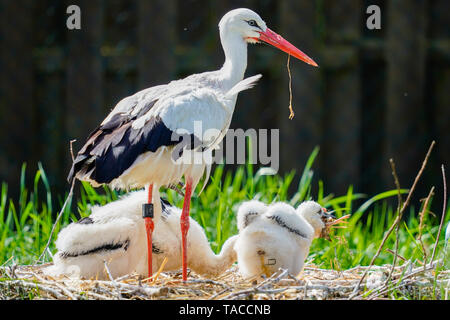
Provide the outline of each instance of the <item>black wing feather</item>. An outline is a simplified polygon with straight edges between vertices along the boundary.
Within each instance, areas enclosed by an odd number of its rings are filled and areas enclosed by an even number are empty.
[[[177,135],[167,128],[160,117],[156,116],[150,119],[142,129],[132,129],[132,122],[137,116],[131,117],[124,115],[117,114],[108,122],[101,126],[94,132],[90,136],[85,146],[81,149],[73,163],[71,170],[68,176],[69,184],[79,172],[87,172],[91,171],[89,178],[94,181],[100,184],[105,183],[109,183],[120,175],[130,167],[139,155],[148,151],[155,152],[159,147],[176,145],[182,140],[182,136]]]
[[[179,149],[172,155],[175,160],[182,155],[182,147],[185,146],[189,149],[196,148],[201,145],[201,141],[192,134],[186,134],[180,135],[176,134],[166,126],[159,116],[153,116],[141,129],[133,129],[132,126],[133,121],[144,115],[154,106],[158,99],[154,99],[145,105],[134,117],[124,113],[117,113],[113,115],[109,121],[96,128],[89,136],[85,144],[78,154],[74,161],[68,176],[69,184],[81,172],[92,180],[100,184],[111,182],[118,177],[132,165],[139,155],[149,151],[154,152],[162,146],[171,146],[176,145],[183,141]]]

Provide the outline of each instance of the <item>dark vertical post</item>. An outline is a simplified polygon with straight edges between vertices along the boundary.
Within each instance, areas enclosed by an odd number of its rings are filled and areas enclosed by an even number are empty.
[[[436,168],[442,164],[446,166],[447,173],[450,171],[450,97],[449,91],[450,85],[450,69],[449,64],[450,50],[450,46],[446,45],[450,36],[450,31],[448,27],[448,21],[450,21],[450,2],[446,0],[438,0],[433,2],[431,18],[433,22],[430,26],[432,30],[429,33],[433,39],[428,39],[431,45],[433,54],[431,58],[432,72],[433,79],[431,81],[432,86],[429,90],[426,102],[426,106],[432,103],[434,104],[434,114],[431,122],[432,126],[429,130],[435,133],[437,161]],[[436,199],[434,203],[441,203],[440,199]],[[438,170],[434,171],[439,174]]]
[[[138,86],[140,89],[152,86],[166,83],[172,79],[175,74],[176,66],[175,52],[176,30],[176,0],[157,0],[153,1],[143,0],[139,0],[138,5],[138,37],[139,41],[138,64]]]
[[[360,69],[359,49],[355,44],[360,40],[361,18],[362,7],[353,0],[344,0],[340,1],[327,1],[323,9],[327,14],[327,44],[324,62],[324,68],[326,72],[325,90],[324,94],[326,98],[322,127],[324,131],[321,159],[321,170],[327,182],[328,191],[341,194],[345,192],[350,184],[358,186],[360,177],[361,143],[360,131],[361,127],[361,101],[360,93],[361,89],[359,73]]]
[[[35,169],[35,137],[33,133],[34,103],[33,96],[34,92],[33,51],[33,26],[32,21],[33,1],[16,1],[0,0],[0,120],[0,181],[6,181],[10,182],[9,188],[13,194],[17,194],[21,165],[24,161],[28,162],[28,166]]]
[[[406,0],[389,1],[387,19],[386,59],[387,63],[387,91],[386,127],[385,156],[386,168],[384,173],[386,184],[392,185],[392,176],[388,163],[388,159],[393,157],[396,162],[400,181],[407,185],[413,180],[430,142],[424,134],[423,120],[425,116],[424,98],[426,45],[426,1]]]
[[[81,148],[87,136],[101,121],[105,115],[103,112],[103,74],[101,48],[103,37],[103,8],[104,2],[101,0],[81,0],[77,3],[81,9],[81,30],[67,30],[68,38],[66,76],[67,111],[66,130],[69,139],[77,139],[78,142],[74,144],[74,152]],[[70,158],[69,152],[67,152],[67,159]],[[69,150],[69,145],[67,140],[67,150]]]
[[[68,159],[69,149],[67,138],[64,134],[65,113],[64,102],[65,96],[64,91],[66,87],[64,81],[64,73],[58,65],[58,70],[50,70],[43,68],[36,70],[38,74],[36,78],[37,86],[35,95],[37,112],[35,119],[38,123],[33,133],[38,137],[36,155],[41,162],[46,173],[52,188],[59,194],[67,190],[67,184],[65,178],[67,174],[65,161]],[[30,173],[35,174],[32,170]]]
[[[320,143],[322,128],[320,117],[322,106],[322,100],[320,94],[320,87],[321,73],[320,69],[305,64],[291,57],[290,67],[292,75],[293,105],[295,116],[293,120],[289,120],[289,91],[288,76],[286,68],[287,55],[282,55],[275,65],[282,71],[283,77],[278,90],[279,94],[277,111],[278,115],[278,126],[280,130],[280,165],[282,171],[295,169],[300,172],[314,147]],[[279,3],[280,7],[279,31],[283,36],[313,59],[320,65],[321,60],[319,54],[319,42],[314,38],[318,35],[314,32],[316,28],[316,1],[309,1],[287,0]]]

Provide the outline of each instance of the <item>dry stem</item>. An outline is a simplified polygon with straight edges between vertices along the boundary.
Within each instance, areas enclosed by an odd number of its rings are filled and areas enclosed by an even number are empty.
[[[433,251],[431,259],[430,264],[432,264],[434,259],[438,243],[445,218],[447,209],[447,191],[446,178],[444,165],[442,165],[441,168],[443,179],[443,188],[444,196],[443,205],[443,209],[440,224]]]
[[[293,110],[292,103],[292,77],[290,67],[290,55],[289,53],[287,63],[287,67],[289,79],[289,91],[290,95],[289,104],[289,109],[290,113],[289,118],[291,120],[294,118],[295,114]]]
[[[45,247],[44,248],[36,263],[43,263],[43,258],[45,254],[45,253],[49,247],[51,240],[57,225],[62,216],[62,215],[64,211],[70,199],[71,201],[73,194],[73,190],[75,182],[75,178],[72,182],[70,190],[68,195],[59,213],[52,227],[52,229]]]
[[[434,185],[430,190],[429,194],[425,200],[424,204],[423,209],[419,214],[420,218],[419,227],[418,241],[420,242],[422,248],[424,260],[424,269],[426,266],[427,256],[426,249],[423,242],[422,237],[423,228],[424,220],[427,210],[430,200],[434,193]]]
[[[359,282],[355,288],[355,292],[358,291],[371,266],[372,266],[379,255],[386,241],[394,229],[400,221],[406,208],[407,208],[409,204],[418,182],[420,179],[426,166],[432,150],[435,144],[435,141],[433,141],[430,146],[425,158],[419,171],[409,192],[405,202],[404,203],[394,222],[386,233],[375,255],[370,262],[369,267],[365,272],[361,278]]]

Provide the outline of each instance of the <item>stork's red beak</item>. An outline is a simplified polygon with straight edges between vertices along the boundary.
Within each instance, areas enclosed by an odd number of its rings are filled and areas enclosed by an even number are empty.
[[[253,39],[263,41],[279,49],[304,62],[308,64],[313,66],[318,67],[317,63],[281,36],[268,28],[267,28],[265,32],[259,31],[261,37]]]

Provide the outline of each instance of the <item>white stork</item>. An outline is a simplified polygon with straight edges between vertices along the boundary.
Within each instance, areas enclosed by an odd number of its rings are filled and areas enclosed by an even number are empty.
[[[257,277],[263,274],[270,276],[280,268],[287,269],[292,275],[298,275],[302,270],[313,239],[325,236],[324,232],[328,220],[334,218],[316,202],[312,201],[303,202],[296,210],[288,204],[280,202],[267,205],[259,201],[254,200],[243,203],[238,209],[238,224],[239,234],[235,245],[240,273],[246,278]]]
[[[225,55],[225,62],[222,68],[216,71],[194,74],[183,79],[143,90],[121,100],[96,130],[92,132],[83,148],[77,154],[68,177],[69,183],[75,178],[88,181],[95,186],[106,184],[116,188],[131,188],[146,187],[148,192],[148,204],[143,206],[143,215],[147,224],[148,249],[151,253],[151,234],[153,230],[151,196],[153,188],[178,184],[184,175],[185,187],[184,203],[181,218],[183,261],[183,280],[187,278],[186,236],[189,228],[189,216],[190,200],[192,192],[207,168],[207,182],[210,166],[203,161],[193,163],[184,159],[192,159],[194,153],[200,154],[211,151],[220,143],[230,124],[238,93],[254,85],[260,76],[243,80],[247,64],[247,43],[265,42],[313,66],[318,66],[314,61],[279,35],[269,29],[259,15],[248,9],[242,8],[229,11],[219,22],[220,37]],[[216,135],[206,137],[194,133],[194,125],[196,121],[201,123],[203,131],[214,128]],[[149,254],[149,275],[152,274],[151,254]],[[194,142],[186,143],[187,137]]]
[[[134,273],[144,277],[147,275],[147,256],[143,253],[147,244],[145,226],[141,216],[141,208],[147,197],[146,191],[142,190],[125,195],[120,199],[102,206],[93,206],[91,215],[69,225],[60,231],[56,243],[58,251],[53,258],[53,265],[44,269],[44,273],[53,276],[59,276],[63,275],[75,277],[109,279],[104,266],[106,261],[110,274],[114,278]],[[159,192],[156,189],[153,193],[155,231],[153,235],[152,248],[152,267],[156,270],[170,271],[179,269],[182,264],[181,241],[179,222],[181,211],[159,196]],[[211,249],[204,230],[195,220],[190,217],[191,232],[187,236],[188,246],[195,250],[189,250],[189,267],[198,274],[210,276],[217,276],[230,267],[236,260],[236,254],[233,248],[237,236],[229,238],[223,245],[220,254],[216,255]],[[167,262],[163,265],[165,258]]]

